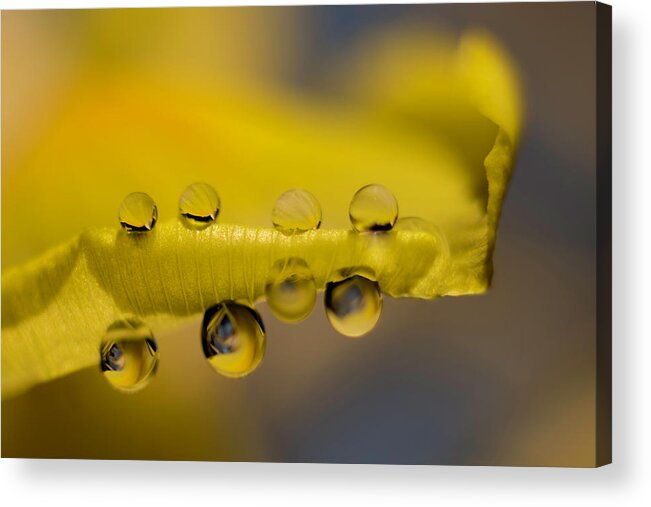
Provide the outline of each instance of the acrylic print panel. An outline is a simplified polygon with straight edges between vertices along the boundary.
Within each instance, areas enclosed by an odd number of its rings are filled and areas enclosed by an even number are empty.
[[[610,462],[610,7],[588,3],[8,11],[2,15],[2,456],[9,457],[544,466],[590,467]]]

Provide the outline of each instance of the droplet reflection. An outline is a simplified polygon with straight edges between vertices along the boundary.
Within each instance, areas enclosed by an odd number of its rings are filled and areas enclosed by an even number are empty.
[[[316,302],[316,286],[314,278],[306,262],[299,258],[289,258],[277,262],[272,269],[265,290],[267,302],[274,315],[280,320],[288,322],[298,322],[305,319],[311,312]]]
[[[222,302],[208,309],[204,315],[201,340],[204,354],[213,368],[219,373],[227,377],[235,378],[246,376],[256,369],[263,358],[266,345],[266,339],[264,326],[259,314],[256,310],[247,306],[232,302]]]
[[[325,302],[326,314],[331,325],[340,333],[349,337],[358,337],[368,333],[374,328],[378,321],[382,310],[382,296],[378,283],[360,275],[354,275],[338,282],[331,282],[326,285],[325,296]]]
[[[120,223],[125,230],[130,233],[141,233],[151,231],[154,227],[158,218],[158,210],[154,201],[148,194],[141,192],[135,192],[126,196],[122,202],[119,211],[119,219]]]
[[[320,227],[322,214],[320,205],[316,198],[308,191],[300,189],[293,189],[281,194],[276,201],[272,210],[272,221],[276,230],[288,235],[304,232],[310,230],[315,230]]]
[[[159,362],[159,354],[157,344],[150,329],[141,322],[135,319],[125,319],[113,323],[108,329],[100,347],[100,367],[104,377],[116,389],[127,392],[135,392],[145,387],[154,376]]]
[[[365,232],[386,231],[391,229],[394,225],[398,217],[398,205],[396,200],[392,193],[384,186],[377,184],[372,184],[363,187],[356,192],[351,201],[349,209],[349,216],[354,229],[359,232]]]
[[[200,182],[188,186],[181,195],[179,201],[179,212],[184,223],[189,227],[193,229],[203,229],[215,222],[219,213],[221,205],[220,197],[214,188],[208,184]]]

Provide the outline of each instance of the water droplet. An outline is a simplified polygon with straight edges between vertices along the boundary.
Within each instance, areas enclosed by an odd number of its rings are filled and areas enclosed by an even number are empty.
[[[185,224],[191,228],[196,229],[202,229],[207,227],[215,221],[220,211],[221,201],[219,196],[214,188],[207,183],[198,182],[187,187],[181,195],[179,201],[179,212]]]
[[[290,258],[276,262],[272,268],[265,289],[267,302],[274,315],[280,320],[288,322],[298,322],[305,319],[311,312],[316,302],[316,285],[313,275],[305,261],[299,258]]]
[[[275,202],[272,212],[272,221],[275,228],[279,231],[289,235],[317,229],[320,227],[322,214],[320,205],[316,198],[310,193],[301,189],[293,189],[282,194]]]
[[[208,309],[204,315],[201,340],[204,354],[213,368],[219,373],[225,376],[234,378],[246,376],[257,368],[264,356],[266,344],[266,339],[264,326],[259,314],[256,310],[247,306],[232,302],[222,302]]]
[[[159,362],[159,356],[157,344],[150,329],[141,322],[135,319],[126,319],[115,322],[108,328],[100,347],[100,366],[104,376],[111,385],[119,390],[127,392],[135,392],[145,387],[154,376]]]
[[[356,192],[351,201],[349,211],[349,216],[354,229],[359,232],[387,231],[393,227],[398,217],[398,205],[396,200],[392,193],[384,186],[376,184],[372,184],[363,187]]]
[[[354,275],[338,282],[330,282],[326,285],[325,296],[325,302],[326,314],[332,326],[341,334],[351,337],[359,337],[371,331],[377,323],[382,309],[382,296],[378,283],[360,275]]]
[[[407,231],[424,232],[429,234],[435,238],[437,250],[443,256],[449,256],[449,245],[445,234],[433,223],[420,217],[405,217],[399,219],[394,226],[394,230],[399,231]]]
[[[145,232],[151,231],[154,227],[158,218],[158,210],[154,201],[148,194],[141,192],[135,192],[126,196],[122,202],[119,211],[119,219],[123,228],[130,233]]]

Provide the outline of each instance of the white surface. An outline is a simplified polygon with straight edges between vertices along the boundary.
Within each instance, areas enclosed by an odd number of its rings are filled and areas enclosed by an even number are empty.
[[[613,348],[614,426],[614,464],[600,469],[541,469],[519,468],[379,466],[139,462],[12,460],[0,461],[0,503],[5,506],[40,505],[83,505],[119,507],[139,503],[164,506],[193,505],[201,502],[225,506],[252,503],[270,505],[349,505],[414,505],[423,502],[451,505],[578,506],[651,505],[651,334],[650,323],[651,304],[647,287],[651,286],[651,137],[650,118],[651,74],[649,70],[651,29],[650,3],[646,0],[614,0],[614,97],[613,280],[614,324]],[[239,4],[232,2],[166,0],[162,1],[0,1],[0,8],[196,5]],[[254,1],[248,4],[274,4]]]

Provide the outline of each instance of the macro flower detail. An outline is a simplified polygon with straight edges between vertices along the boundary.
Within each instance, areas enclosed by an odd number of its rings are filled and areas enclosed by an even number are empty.
[[[359,335],[372,329],[380,315],[382,295],[425,299],[483,293],[490,285],[497,224],[513,167],[521,121],[520,89],[515,69],[500,45],[485,32],[468,32],[455,42],[399,33],[386,36],[386,43],[399,50],[386,53],[382,44],[359,48],[357,74],[340,76],[342,97],[325,107],[319,100],[298,100],[288,91],[233,88],[219,82],[210,87],[169,79],[163,84],[129,69],[107,81],[102,74],[84,76],[79,88],[63,99],[67,107],[47,125],[29,154],[11,159],[13,169],[2,181],[13,192],[3,195],[3,341],[3,396],[13,396],[31,387],[97,364],[97,352],[108,327],[128,315],[141,319],[155,335],[216,307],[233,312],[236,323],[252,316],[253,305],[271,297],[275,313],[295,323],[311,313],[313,292],[325,290],[330,321],[343,322],[366,307],[370,324],[342,334]],[[296,187],[311,189],[320,201],[289,200],[304,212],[299,222],[289,223],[279,211],[269,228],[269,213],[277,195]],[[375,225],[350,202],[350,196],[370,182],[381,182],[381,215]],[[124,206],[119,222],[129,233],[114,225],[115,203],[133,188],[143,188],[157,197],[143,207]],[[30,204],[18,198],[28,187],[36,202],[59,213],[40,218],[43,234],[27,238],[24,224],[34,222]],[[264,354],[265,332],[251,323],[257,343],[241,370],[218,366],[236,377],[255,368]],[[373,281],[355,273],[343,280],[337,273],[357,266],[373,272]],[[219,194],[210,186],[191,186],[179,197],[189,180],[218,182]],[[229,361],[227,354],[212,348],[209,362]],[[277,266],[291,258],[293,274]],[[72,195],[69,182],[89,191]],[[404,62],[398,57],[403,50],[416,56]],[[100,168],[89,180],[88,167]],[[36,176],[44,185],[29,187]]]

